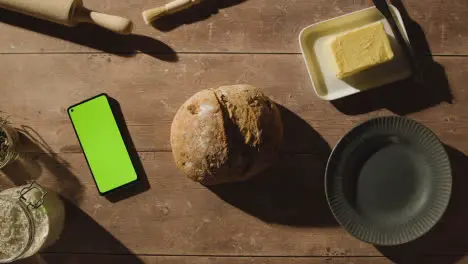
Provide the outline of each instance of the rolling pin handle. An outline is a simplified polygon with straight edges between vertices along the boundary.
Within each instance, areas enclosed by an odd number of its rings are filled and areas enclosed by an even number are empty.
[[[131,20],[121,17],[102,13],[98,12],[82,7],[77,8],[74,15],[72,19],[78,22],[83,22],[92,23],[117,33],[124,34],[130,34],[133,28],[133,24]]]

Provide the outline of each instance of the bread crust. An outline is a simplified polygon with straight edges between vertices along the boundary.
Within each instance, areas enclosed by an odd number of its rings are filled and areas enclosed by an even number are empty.
[[[214,92],[210,90],[203,90],[193,96],[184,103],[177,112],[171,126],[171,144],[173,156],[177,166],[181,170],[191,179],[206,184],[210,184],[216,180],[216,176],[225,174],[227,160],[228,156],[227,142],[222,111]]]
[[[240,180],[248,179],[257,174],[269,166],[277,157],[283,136],[283,128],[279,111],[275,104],[258,89],[253,86],[244,84],[242,85],[222,86],[214,90],[223,110],[227,113],[232,128],[226,130],[228,137],[232,142],[229,144],[231,167],[240,168],[240,171],[234,171],[232,176]]]
[[[283,130],[280,113],[275,104],[255,87],[248,85],[234,85],[204,90],[194,95],[183,104],[176,114],[171,127],[171,144],[175,161],[178,167],[191,179],[206,185],[245,180],[254,176],[269,166],[276,158],[282,142]]]

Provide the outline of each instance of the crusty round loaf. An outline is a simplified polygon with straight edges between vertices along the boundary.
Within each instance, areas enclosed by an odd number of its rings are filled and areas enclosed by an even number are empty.
[[[277,157],[283,136],[283,128],[279,111],[275,104],[255,87],[248,85],[234,85],[204,90],[194,95],[183,104],[176,114],[171,127],[171,144],[174,158],[178,168],[182,170],[189,178],[207,185],[244,180],[248,179],[268,167]]]

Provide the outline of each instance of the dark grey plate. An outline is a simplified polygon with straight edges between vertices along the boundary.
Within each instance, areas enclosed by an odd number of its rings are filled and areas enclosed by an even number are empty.
[[[436,136],[426,127],[408,118],[395,116],[376,118],[360,124],[343,137],[332,152],[327,165],[325,184],[327,199],[332,212],[339,223],[352,235],[363,241],[378,245],[394,245],[406,243],[421,236],[430,230],[442,216],[450,199],[452,180],[450,164],[447,154],[443,146]]]

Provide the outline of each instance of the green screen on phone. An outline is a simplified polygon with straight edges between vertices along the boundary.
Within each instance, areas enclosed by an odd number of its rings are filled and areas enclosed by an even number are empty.
[[[69,115],[95,181],[100,194],[104,194],[135,181],[138,177],[110,106],[108,97],[104,94],[102,94],[73,106],[68,109]]]

